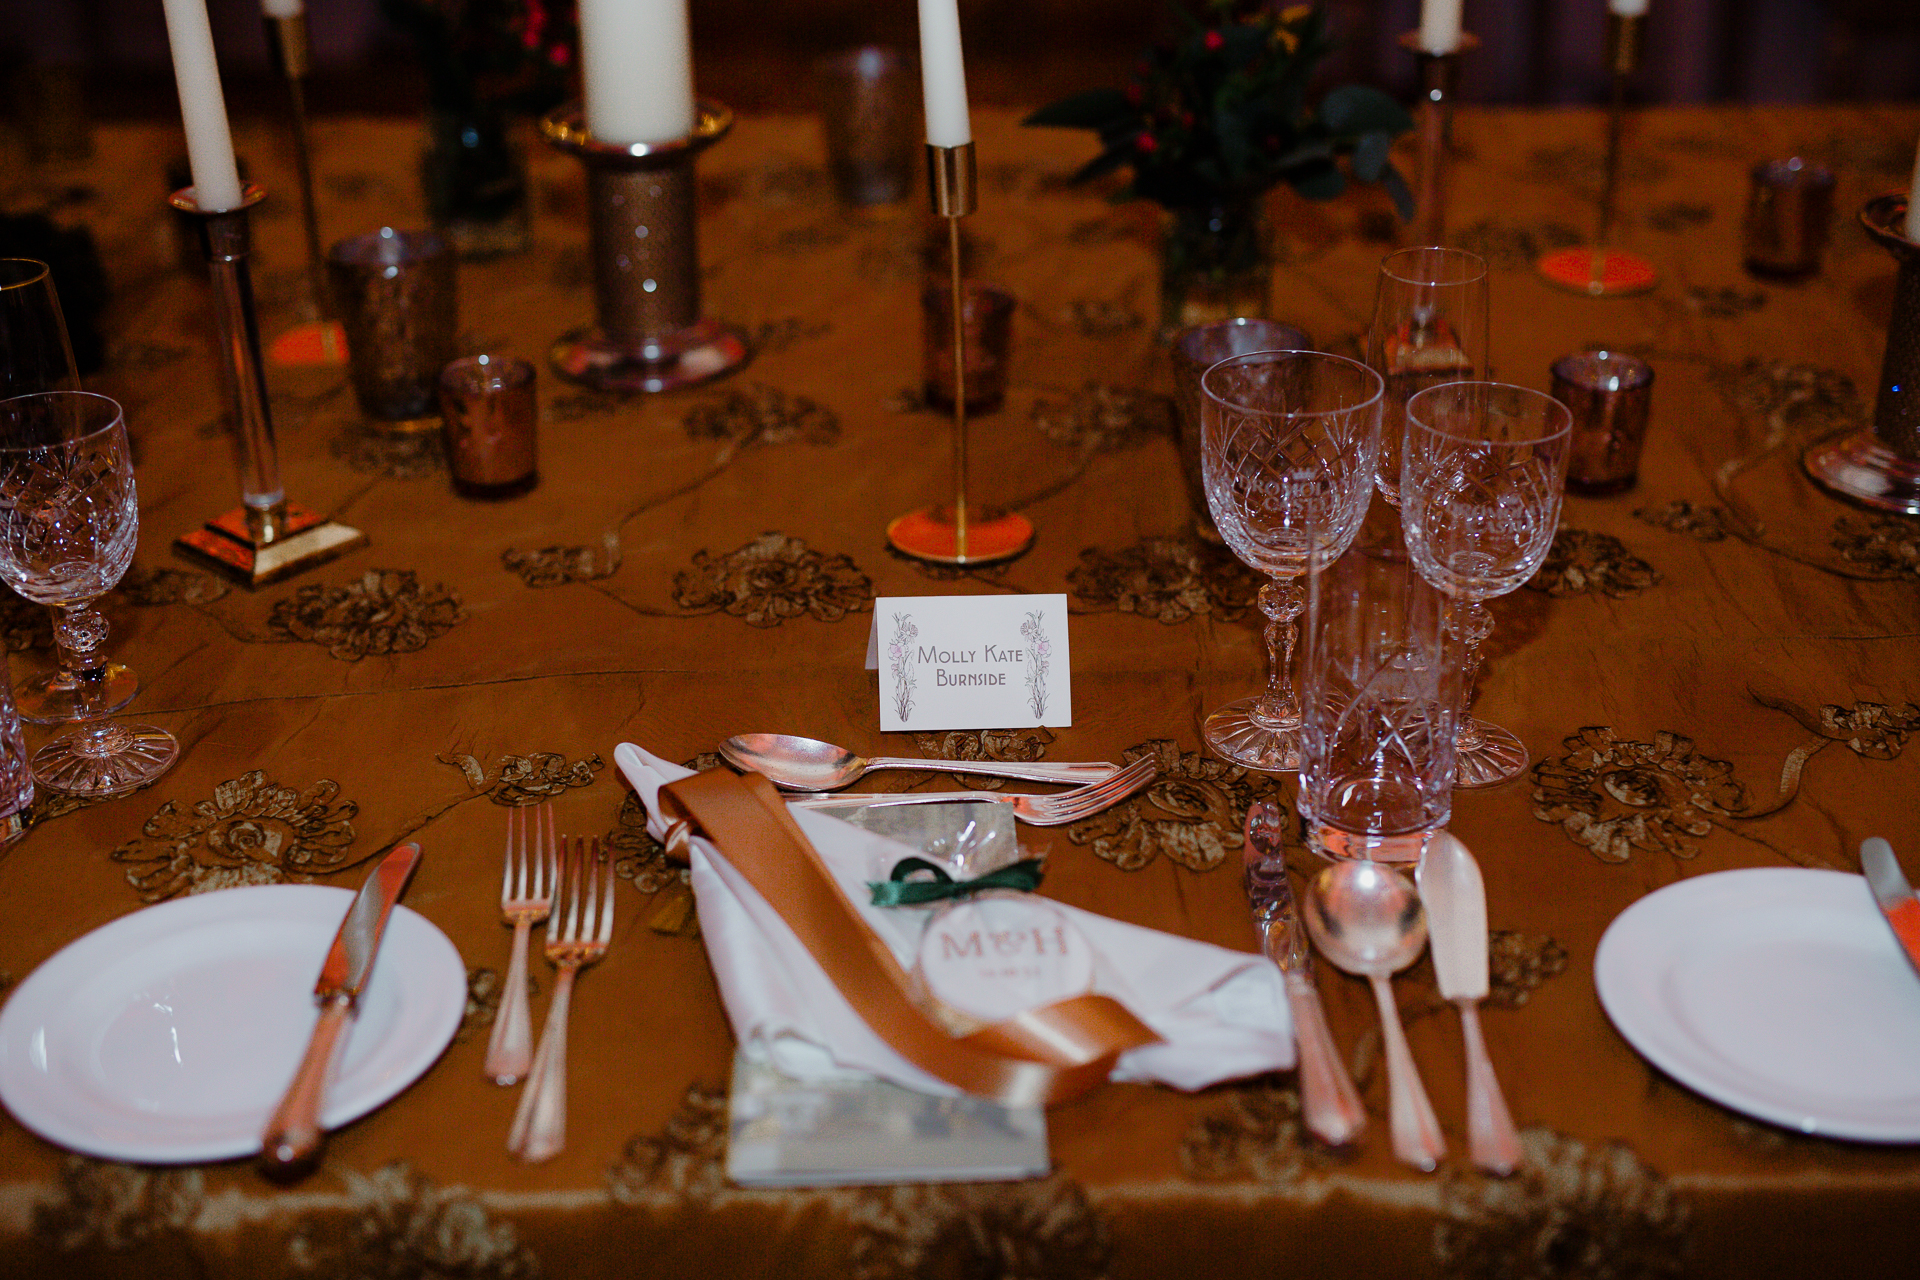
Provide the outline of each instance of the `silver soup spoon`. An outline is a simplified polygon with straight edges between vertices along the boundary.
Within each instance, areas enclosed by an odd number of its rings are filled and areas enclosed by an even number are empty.
[[[871,769],[908,769],[993,776],[1027,781],[1074,784],[1098,781],[1116,772],[1117,766],[1103,762],[1035,764],[1000,762],[858,756],[842,747],[802,736],[773,734],[739,734],[720,742],[718,750],[723,759],[740,770],[760,773],[781,788],[803,791],[831,791],[852,783]]]
[[[1426,944],[1427,930],[1420,899],[1409,880],[1385,866],[1366,861],[1339,861],[1321,871],[1309,886],[1303,917],[1314,942],[1336,967],[1369,979],[1378,1006],[1386,1052],[1390,1097],[1390,1129],[1395,1155],[1425,1172],[1433,1170],[1446,1150],[1436,1117],[1420,1080],[1399,1019],[1389,977],[1415,960]]]

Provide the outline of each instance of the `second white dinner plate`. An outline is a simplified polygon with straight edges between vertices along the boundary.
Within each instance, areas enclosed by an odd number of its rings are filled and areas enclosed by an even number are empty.
[[[1617,1028],[1640,1053],[1680,1082],[1733,1109],[1807,1133],[1874,1142],[1920,1142],[1920,979],[1893,938],[1862,876],[1813,869],[1773,868],[1714,873],[1685,880],[1652,893],[1619,914],[1596,950],[1595,973],[1600,1000]]]
[[[255,1153],[268,1116],[284,1094],[319,1014],[313,991],[321,966],[354,895],[345,888],[302,884],[240,887],[170,901],[131,914],[87,934],[51,957],[22,982],[0,1013],[0,1100],[21,1123],[53,1142],[101,1158],[158,1163],[215,1160]],[[389,1101],[435,1062],[459,1024],[466,1002],[465,968],[453,944],[430,921],[396,906],[327,1091],[322,1120],[335,1128]]]

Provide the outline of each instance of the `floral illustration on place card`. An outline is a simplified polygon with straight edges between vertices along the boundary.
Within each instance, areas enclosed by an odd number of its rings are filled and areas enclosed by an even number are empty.
[[[339,783],[322,779],[301,792],[268,779],[262,770],[254,770],[216,786],[213,796],[182,811],[176,801],[167,801],[143,825],[141,835],[115,848],[109,856],[128,867],[126,877],[144,902],[155,902],[183,893],[194,894],[241,885],[301,882],[346,869],[357,861],[351,853],[357,835],[352,821],[360,808],[355,801],[338,801]]]
[[[1548,555],[1535,575],[1524,584],[1527,588],[1556,598],[1579,594],[1604,595],[1615,599],[1636,595],[1662,582],[1661,575],[1650,565],[1630,553],[1618,537],[1591,531],[1563,528],[1555,533]]]
[[[727,1090],[697,1083],[687,1086],[680,1104],[659,1133],[635,1136],[627,1143],[621,1159],[608,1169],[606,1179],[609,1194],[616,1203],[633,1207],[662,1203],[707,1203],[724,1193],[732,1193],[722,1174],[727,1132]]]
[[[1300,1099],[1296,1088],[1271,1076],[1227,1085],[1217,1091],[1226,1101],[1194,1120],[1182,1140],[1179,1152],[1181,1170],[1191,1179],[1207,1182],[1251,1182],[1270,1185],[1299,1182],[1311,1159],[1316,1164],[1326,1163],[1325,1149],[1308,1137],[1300,1120]]]
[[[920,632],[910,615],[897,612],[892,616],[893,630],[888,642],[887,656],[894,681],[894,694],[897,714],[903,722],[910,718],[914,702],[913,696],[917,683],[914,678],[914,657],[911,645]]]
[[[915,752],[923,757],[959,761],[984,761],[1025,764],[1043,760],[1049,747],[1055,742],[1055,735],[1046,728],[1016,730],[953,730],[937,732],[916,732],[913,736]],[[953,774],[952,779],[968,790],[999,790],[1006,786],[1008,780],[968,774]]]
[[[837,622],[852,614],[870,611],[873,598],[871,579],[845,554],[830,555],[808,548],[803,541],[772,530],[732,552],[719,556],[703,548],[693,556],[692,568],[676,573],[672,595],[678,608],[696,614],[723,612],[763,629],[806,615],[822,622]]]
[[[341,661],[416,652],[468,617],[460,595],[441,583],[422,587],[415,571],[370,569],[354,582],[333,586],[312,582],[273,604],[267,627],[276,640],[316,644]]]
[[[484,792],[494,804],[510,807],[531,805],[563,795],[569,790],[591,786],[605,763],[597,752],[577,760],[569,760],[562,754],[550,752],[532,752],[524,755],[504,754],[492,768],[486,767],[472,754],[436,756],[437,761],[460,770],[472,791]]]
[[[604,533],[601,545],[550,546],[533,550],[509,549],[501,553],[501,563],[507,571],[517,574],[529,588],[541,589],[604,579],[612,576],[619,568],[622,560],[620,539],[615,532]]]
[[[466,1280],[537,1280],[543,1273],[539,1258],[520,1240],[513,1222],[494,1213],[466,1187],[441,1187],[403,1161],[395,1161],[367,1174],[342,1166],[336,1174],[345,1184],[349,1208],[342,1218],[306,1219],[287,1244],[289,1260],[299,1271],[318,1276],[459,1276]]]
[[[1191,871],[1209,871],[1227,862],[1229,853],[1242,847],[1246,810],[1255,800],[1272,800],[1283,808],[1280,785],[1275,779],[1206,754],[1182,751],[1171,739],[1156,739],[1130,747],[1123,752],[1123,764],[1147,755],[1155,756],[1159,771],[1156,780],[1144,791],[1094,817],[1072,824],[1067,831],[1071,844],[1089,846],[1096,855],[1125,871],[1139,871],[1162,855]]]
[[[1223,548],[1180,538],[1155,537],[1110,554],[1094,547],[1080,551],[1080,564],[1067,574],[1074,603],[1090,611],[1117,610],[1172,625],[1206,614],[1230,623],[1241,619],[1253,608],[1264,579]]]
[[[1528,1127],[1520,1132],[1524,1161],[1512,1178],[1495,1178],[1455,1168],[1442,1176],[1439,1221],[1434,1228],[1433,1255],[1439,1273],[1456,1280],[1555,1280],[1575,1276],[1646,1280],[1687,1275],[1693,1232],[1692,1210],[1667,1181],[1619,1142],[1596,1147],[1541,1127]]]

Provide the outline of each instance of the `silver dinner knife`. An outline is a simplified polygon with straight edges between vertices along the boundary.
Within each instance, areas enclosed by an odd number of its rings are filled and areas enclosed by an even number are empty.
[[[1474,1163],[1482,1169],[1502,1175],[1514,1172],[1524,1155],[1486,1049],[1477,1014],[1477,1004],[1489,994],[1488,931],[1483,880],[1476,862],[1462,842],[1443,830],[1431,837],[1416,872],[1416,880],[1427,915],[1434,967],[1441,996],[1453,1002],[1460,1012],[1466,1048],[1469,1152]]]
[[[314,990],[321,1011],[304,1056],[285,1095],[263,1131],[261,1163],[272,1174],[291,1174],[305,1169],[317,1155],[324,1139],[319,1117],[337,1042],[354,1010],[378,952],[388,918],[422,853],[418,844],[408,842],[386,856],[358,892],[330,948]]]
[[[1264,952],[1281,971],[1298,1048],[1298,1078],[1303,1119],[1310,1130],[1332,1147],[1352,1142],[1366,1126],[1366,1115],[1353,1083],[1334,1045],[1314,982],[1310,944],[1299,918],[1285,867],[1281,819],[1275,805],[1262,801],[1251,805],[1246,818],[1244,853],[1245,882]]]
[[[1902,872],[1889,842],[1878,836],[1864,841],[1861,847],[1862,866],[1879,907],[1910,963],[1920,971],[1920,905]]]

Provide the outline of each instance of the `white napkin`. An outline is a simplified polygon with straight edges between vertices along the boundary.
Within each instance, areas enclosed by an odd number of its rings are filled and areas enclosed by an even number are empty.
[[[1111,1080],[1155,1081],[1187,1090],[1294,1065],[1293,1034],[1279,971],[1267,959],[1127,924],[1057,903],[1097,952],[1092,991],[1117,999],[1163,1039],[1126,1052],[1116,1061]],[[783,1073],[806,1082],[856,1075],[877,1076],[921,1092],[950,1095],[960,1091],[903,1059],[866,1025],[774,909],[707,839],[695,838],[691,850],[692,877],[702,934],[736,1038],[750,1055],[772,1061]],[[869,906],[866,882],[917,850],[821,813],[789,809],[844,893],[907,969],[914,965],[924,913]],[[657,798],[661,787],[691,775],[689,771],[625,742],[615,749],[616,763],[643,800],[655,839],[666,833]]]

